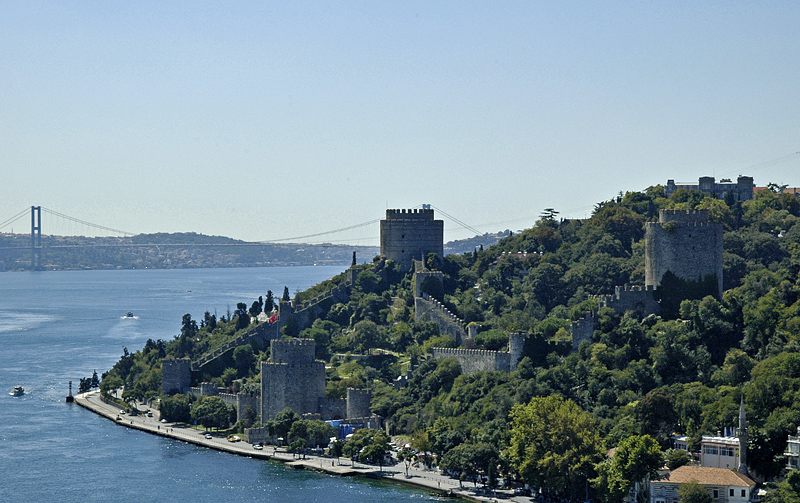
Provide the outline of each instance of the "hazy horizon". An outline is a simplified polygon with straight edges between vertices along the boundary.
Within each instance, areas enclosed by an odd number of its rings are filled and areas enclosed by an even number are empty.
[[[800,4],[733,2],[566,2],[244,3],[177,3],[27,2],[5,4],[0,40],[6,49],[0,63],[0,145],[3,151],[0,222],[35,204],[75,218],[134,233],[193,232],[252,241],[272,241],[321,233],[383,219],[386,208],[413,208],[428,202],[445,221],[445,241],[472,237],[471,228],[481,233],[530,228],[544,208],[553,207],[565,218],[587,218],[595,203],[672,179],[682,182],[751,175],[759,187],[771,182],[800,186],[799,41],[795,33]],[[319,240],[376,246],[377,224],[358,227]],[[13,230],[18,233],[29,225],[22,219]]]

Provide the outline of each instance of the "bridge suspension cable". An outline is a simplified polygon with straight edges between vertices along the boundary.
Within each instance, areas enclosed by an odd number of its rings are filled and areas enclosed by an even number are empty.
[[[380,219],[376,219],[370,221],[346,227],[324,232],[301,236],[271,240],[257,242],[257,244],[265,244],[286,241],[292,241],[333,234],[367,226],[380,222]]]
[[[0,229],[12,224],[18,220],[30,214],[30,209],[26,208],[16,215],[8,219],[0,224]]]
[[[96,224],[73,217],[64,214],[47,208],[42,207],[42,211],[49,214],[65,219],[69,221],[88,226],[93,228],[112,232],[118,234],[122,234],[126,236],[132,236],[136,234],[136,233],[129,232],[100,225]]]

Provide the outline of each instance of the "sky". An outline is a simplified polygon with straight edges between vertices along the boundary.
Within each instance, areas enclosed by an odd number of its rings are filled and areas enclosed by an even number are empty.
[[[563,218],[587,218],[596,203],[672,179],[681,182],[751,175],[759,187],[771,182],[800,186],[800,2],[740,1],[527,1],[281,2],[97,2],[91,1],[3,2],[0,23],[0,223],[34,205],[81,220],[132,233],[195,232],[254,241],[293,240],[378,245],[378,221],[388,208],[415,208],[430,203],[445,223],[445,241],[485,232],[531,228],[544,208],[555,208]],[[110,234],[90,228],[73,227],[49,213],[42,225],[44,234]],[[13,232],[30,232],[29,216],[13,223]]]

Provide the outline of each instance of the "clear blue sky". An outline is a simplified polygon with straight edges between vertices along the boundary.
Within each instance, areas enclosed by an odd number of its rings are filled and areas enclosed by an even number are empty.
[[[760,186],[772,181],[800,187],[800,129],[800,2],[595,2],[429,2],[3,2],[0,19],[0,222],[35,204],[88,221],[133,232],[197,232],[256,241],[281,239],[326,231],[382,218],[386,208],[409,208],[427,202],[481,231],[530,228],[544,207],[554,207],[566,217],[588,217],[594,204],[624,191],[709,175],[719,178],[750,174]],[[320,240],[377,244],[377,225]],[[473,234],[445,218],[446,240],[468,237]],[[14,232],[28,232],[24,218]]]

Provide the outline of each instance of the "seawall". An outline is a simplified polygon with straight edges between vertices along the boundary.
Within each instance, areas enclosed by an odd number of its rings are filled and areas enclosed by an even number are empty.
[[[412,475],[407,478],[403,475],[405,470],[402,463],[392,466],[384,466],[382,471],[378,467],[353,462],[345,458],[340,458],[345,464],[339,463],[337,459],[323,456],[307,455],[305,459],[299,459],[291,453],[268,446],[260,451],[243,442],[228,442],[225,437],[214,436],[211,440],[204,437],[207,432],[169,423],[160,423],[157,417],[135,416],[121,415],[116,405],[103,402],[98,391],[94,391],[76,395],[74,403],[122,426],[165,437],[233,454],[259,459],[281,462],[295,469],[307,469],[338,476],[359,476],[395,482],[434,492],[444,496],[450,496],[469,501],[495,501],[494,498],[472,494],[467,487],[461,488],[458,480],[413,468],[408,471]],[[505,497],[510,501],[531,501]]]

